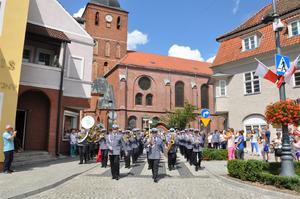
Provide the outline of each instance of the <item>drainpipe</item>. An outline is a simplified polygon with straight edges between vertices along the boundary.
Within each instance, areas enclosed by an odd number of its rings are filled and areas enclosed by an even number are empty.
[[[64,73],[66,61],[66,56],[67,42],[63,42],[64,52],[62,65],[61,70],[60,83],[58,99],[57,117],[56,135],[55,146],[55,155],[58,156],[59,156],[59,137],[60,133],[61,119],[62,101],[63,95],[64,75]]]
[[[125,91],[125,129],[129,128],[128,127],[128,121],[127,123],[128,119],[127,111],[128,107],[128,66],[126,66],[126,70],[125,74],[126,72],[126,76]]]

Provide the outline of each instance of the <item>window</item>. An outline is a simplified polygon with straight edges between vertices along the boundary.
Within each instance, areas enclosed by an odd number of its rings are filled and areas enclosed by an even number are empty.
[[[23,56],[22,60],[24,63],[28,63],[32,60],[30,60],[31,51],[28,49],[24,49],[23,52]]]
[[[108,42],[106,42],[105,47],[105,56],[108,57],[110,56],[110,43]]]
[[[133,129],[137,127],[136,125],[137,121],[137,118],[134,116],[130,116],[128,119],[128,127],[131,129]]]
[[[209,108],[209,88],[207,84],[205,84],[201,86],[201,108]]]
[[[146,97],[146,105],[148,106],[152,106],[153,104],[153,95],[152,94],[148,94]]]
[[[244,39],[243,40],[242,47],[243,45],[243,51],[246,51],[251,50],[258,47],[258,37],[257,35],[253,35],[253,36],[248,37]]]
[[[300,86],[300,70],[299,70],[295,72],[294,77],[295,86]]]
[[[121,19],[120,15],[117,19],[117,29],[120,29],[121,27]]]
[[[64,126],[63,137],[62,136],[63,141],[65,141],[69,140],[69,137],[72,129],[77,129],[78,127],[78,120],[79,114],[75,112],[68,111],[64,111],[64,124],[63,122]]]
[[[289,31],[289,35],[290,37],[299,35],[300,33],[300,20],[296,20],[298,21],[294,21],[290,23],[289,23],[288,27]]]
[[[0,35],[1,37],[3,27],[4,19],[4,12],[5,8],[6,0],[0,0]]]
[[[142,101],[143,95],[141,93],[137,93],[139,94],[136,94],[135,100],[135,104],[138,105],[142,105]]]
[[[121,48],[120,44],[117,44],[116,49],[116,58],[119,59],[121,58]]]
[[[180,81],[176,83],[175,86],[175,107],[183,107],[184,105],[184,83]]]
[[[267,126],[267,122],[266,122],[264,117],[260,115],[250,115],[252,116],[248,116],[243,122],[244,126],[244,129],[246,133],[247,134],[251,133],[252,130],[254,130],[258,132],[258,130],[264,130]]]
[[[83,74],[84,64],[83,58],[77,57],[72,56],[72,57],[69,58],[68,73],[68,77],[74,79],[81,79],[83,78]]]
[[[95,17],[95,25],[97,25],[98,27],[99,23],[99,12],[96,12]]]
[[[148,90],[151,86],[151,80],[147,77],[141,77],[138,82],[139,87],[143,90]]]
[[[219,80],[216,85],[216,96],[219,97],[223,97],[227,95],[227,84],[226,80]]]
[[[99,44],[98,40],[94,40],[94,44],[93,53],[96,55],[98,55],[99,48]]]
[[[51,65],[51,55],[47,53],[40,52],[38,55],[38,64],[49,66]]]
[[[248,72],[250,73],[245,73],[244,76],[245,90],[245,94],[251,94],[260,93],[260,81],[258,76],[255,76],[255,72]]]

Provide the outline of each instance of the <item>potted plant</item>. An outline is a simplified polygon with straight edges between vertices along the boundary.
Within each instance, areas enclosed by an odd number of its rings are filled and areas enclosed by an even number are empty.
[[[299,126],[300,124],[300,105],[298,104],[293,100],[287,99],[289,100],[283,101],[279,101],[271,104],[266,107],[265,115],[266,117],[267,122],[271,124],[275,128],[280,128],[282,124],[286,125],[290,125]]]

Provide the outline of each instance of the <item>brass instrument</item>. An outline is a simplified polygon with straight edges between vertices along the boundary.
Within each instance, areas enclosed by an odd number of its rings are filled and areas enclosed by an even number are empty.
[[[79,140],[78,142],[80,143],[86,140],[91,143],[96,143],[100,141],[100,139],[104,137],[105,136],[104,133],[100,130],[102,130],[103,126],[102,124],[96,125],[95,126],[95,121],[93,117],[89,116],[85,116],[82,120],[81,122],[82,126],[85,129],[85,133],[79,136]]]
[[[167,146],[167,152],[169,152],[172,147],[175,143],[175,137],[176,136],[172,135],[169,143]]]

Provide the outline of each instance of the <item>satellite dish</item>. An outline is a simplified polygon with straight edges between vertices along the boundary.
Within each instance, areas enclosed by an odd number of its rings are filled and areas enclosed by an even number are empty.
[[[82,117],[81,124],[84,129],[89,129],[93,127],[95,123],[95,121],[93,117],[89,116],[85,116],[83,119]]]

